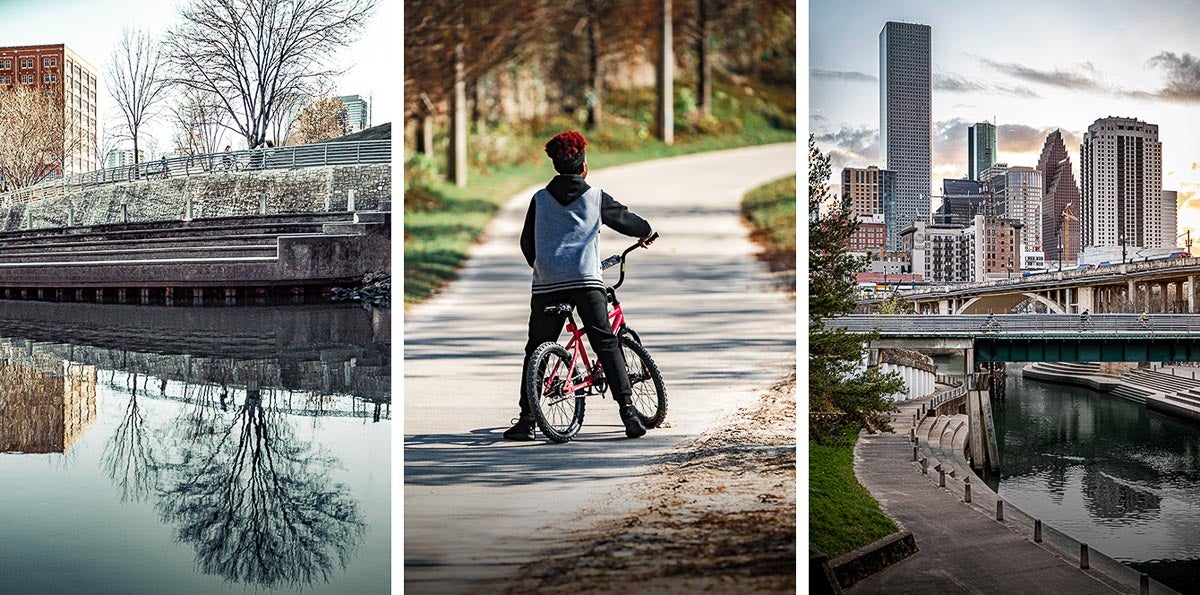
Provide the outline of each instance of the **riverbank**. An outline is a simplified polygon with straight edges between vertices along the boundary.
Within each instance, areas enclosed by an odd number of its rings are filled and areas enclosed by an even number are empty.
[[[901,404],[892,424],[896,433],[861,436],[856,452],[856,474],[892,518],[913,534],[921,551],[906,560],[857,584],[853,592],[876,593],[953,591],[1039,593],[1043,592],[1072,593],[1127,592],[1138,584],[1138,573],[1098,552],[1090,551],[1090,570],[1079,569],[1079,544],[1050,527],[1043,527],[1043,542],[1033,540],[1032,519],[1006,503],[1002,520],[995,520],[997,496],[952,452],[966,444],[958,431],[946,432],[955,416],[920,418],[914,427],[913,418],[930,400],[924,399]],[[910,431],[920,437],[919,455],[925,459],[925,474],[920,461],[914,461]],[[1174,592],[1151,580],[1151,593]],[[940,487],[941,476],[933,469],[948,469],[944,487]],[[971,502],[966,502],[966,486],[968,478],[972,489]]]

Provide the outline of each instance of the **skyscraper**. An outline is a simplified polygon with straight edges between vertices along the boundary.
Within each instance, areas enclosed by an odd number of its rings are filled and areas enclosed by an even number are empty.
[[[853,218],[875,215],[883,215],[885,202],[893,200],[895,179],[894,173],[886,169],[882,170],[875,166],[864,168],[845,167],[842,171],[841,193],[843,197],[850,200]]]
[[[1075,182],[1070,161],[1060,129],[1048,135],[1040,156],[1037,169],[1042,175],[1043,184],[1041,218],[1042,244],[1046,260],[1073,261],[1078,258],[1080,247],[1080,237],[1078,215],[1080,208],[1080,194]],[[1064,216],[1065,210],[1070,215]]]
[[[1162,218],[1163,240],[1162,246],[1167,247],[1173,247],[1182,245],[1183,241],[1177,241],[1179,233],[1178,228],[1178,200],[1177,191],[1169,190],[1162,190]]]
[[[927,25],[887,22],[881,31],[879,38],[880,64],[880,137],[881,157],[887,169],[896,172],[895,216],[887,222],[888,250],[900,250],[899,231],[917,221],[926,222],[930,216],[932,120],[931,51],[931,28]]]
[[[1016,166],[1009,167],[1005,164],[997,164],[982,173],[982,180],[990,189],[995,205],[995,213],[1015,222],[1021,222],[1021,245],[1024,251],[1042,251],[1042,200],[1044,187],[1043,176],[1036,168]]]
[[[371,126],[370,102],[358,95],[339,96],[347,111],[347,128],[349,132],[357,132],[362,130]]]
[[[968,127],[968,180],[981,180],[981,174],[996,163],[996,128],[993,124],[986,122],[979,122]]]
[[[1085,134],[1080,148],[1082,208],[1080,214],[1083,246],[1115,246],[1160,247],[1164,245],[1161,143],[1158,139],[1158,126],[1131,118],[1109,117],[1096,120]]]
[[[95,71],[86,61],[67,46],[60,44],[46,45],[0,47],[0,91],[12,90],[17,86],[29,85],[43,91],[47,97],[52,97],[64,119],[62,143],[67,150],[61,163],[52,164],[57,174],[68,175],[97,169],[94,155],[98,140],[97,90],[98,86]]]

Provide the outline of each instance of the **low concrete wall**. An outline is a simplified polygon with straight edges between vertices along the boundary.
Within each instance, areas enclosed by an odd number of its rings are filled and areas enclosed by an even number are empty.
[[[829,562],[841,588],[847,589],[864,579],[915,554],[919,549],[911,532],[904,530],[890,535],[839,557]]]
[[[266,196],[266,214],[358,210],[372,210],[378,208],[380,200],[390,200],[392,192],[390,164],[312,167],[289,170],[268,170],[248,172],[227,172],[105,185],[66,196],[0,208],[0,232],[26,229],[31,222],[33,228],[103,225],[123,222],[121,205],[125,204],[129,222],[148,222],[186,219],[190,197],[193,218],[251,215],[260,213],[260,196]],[[354,209],[349,209],[348,200],[350,190],[355,193]]]

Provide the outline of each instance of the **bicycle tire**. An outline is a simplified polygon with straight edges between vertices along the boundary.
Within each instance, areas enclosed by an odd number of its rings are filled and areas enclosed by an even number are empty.
[[[548,342],[539,346],[532,355],[525,371],[526,379],[526,393],[524,397],[541,432],[553,442],[564,443],[573,439],[582,426],[584,416],[585,400],[581,393],[575,393],[579,396],[551,402],[543,398],[554,394],[547,395],[544,387],[555,384],[559,380],[571,378],[575,372],[570,353],[558,343]],[[549,366],[556,362],[565,364],[554,369]],[[547,373],[553,374],[551,378],[547,379]]]
[[[643,345],[635,339],[636,335],[627,329],[619,336],[633,392],[631,396],[634,407],[644,426],[651,428],[659,427],[665,419],[668,406],[667,392],[660,372],[656,364]]]

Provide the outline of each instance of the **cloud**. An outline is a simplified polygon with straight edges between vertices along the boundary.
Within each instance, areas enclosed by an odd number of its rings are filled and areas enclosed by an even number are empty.
[[[1164,51],[1148,60],[1148,65],[1166,71],[1166,86],[1153,95],[1164,99],[1188,103],[1200,102],[1200,59],[1190,53],[1176,54],[1172,52]]]
[[[1077,64],[1078,71],[1073,72],[1061,69],[1049,70],[1042,70],[1013,63],[1003,63],[980,57],[980,62],[998,71],[1025,81],[1074,90],[1109,91],[1113,90],[1100,80],[1096,68],[1090,63]]]
[[[810,69],[810,77],[814,79],[837,80],[857,82],[875,82],[879,80],[877,76],[857,71],[838,71],[818,69]]]
[[[1057,128],[1037,128],[1022,124],[999,124],[997,131],[998,151],[1014,153],[1028,153],[1035,152],[1040,153],[1044,145],[1046,137]],[[1073,146],[1077,148],[1081,141],[1081,137],[1070,130],[1062,130],[1064,143],[1069,149]]]
[[[953,73],[938,73],[933,74],[933,90],[955,93],[986,92],[1000,93],[1027,98],[1038,98],[1037,94],[1027,87],[1022,86],[990,84],[979,80],[975,80]]]
[[[867,127],[852,127],[844,125],[836,131],[816,135],[816,140],[819,146],[831,156],[831,164],[835,172],[839,172],[842,167],[850,166],[855,167],[865,167],[871,165],[883,166],[879,161],[880,154],[879,145],[879,133],[877,128]]]

